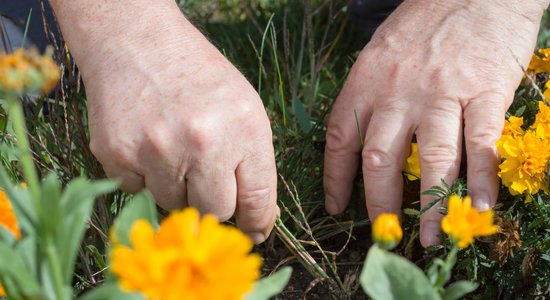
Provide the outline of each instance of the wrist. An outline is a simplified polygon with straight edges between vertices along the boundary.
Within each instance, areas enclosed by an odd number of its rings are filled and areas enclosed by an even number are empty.
[[[114,1],[100,0],[50,0],[59,22],[62,32],[71,52],[84,75],[94,73],[103,66],[112,64],[123,63],[127,59],[137,58],[142,59],[161,51],[165,54],[171,53],[189,56],[203,52],[207,48],[213,48],[200,32],[186,19],[173,0],[118,0]]]

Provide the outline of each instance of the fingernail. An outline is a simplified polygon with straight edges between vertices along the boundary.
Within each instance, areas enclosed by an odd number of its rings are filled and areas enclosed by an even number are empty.
[[[438,235],[440,231],[440,224],[437,222],[427,222],[425,223],[424,223],[421,229],[421,233],[420,238],[422,246],[426,248],[427,247],[434,245],[441,243],[440,242]]]
[[[489,210],[491,208],[489,198],[485,196],[477,196],[471,200],[473,200],[473,206],[480,212]]]
[[[249,237],[251,238],[254,243],[255,244],[259,244],[265,241],[266,240],[266,236],[264,234],[260,233],[248,233]]]

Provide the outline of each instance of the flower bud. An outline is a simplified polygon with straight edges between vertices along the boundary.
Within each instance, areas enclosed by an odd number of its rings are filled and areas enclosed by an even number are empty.
[[[401,239],[403,234],[401,226],[398,218],[396,214],[381,214],[375,221],[372,227],[372,233],[373,239],[380,247],[385,249],[390,250],[397,246]]]

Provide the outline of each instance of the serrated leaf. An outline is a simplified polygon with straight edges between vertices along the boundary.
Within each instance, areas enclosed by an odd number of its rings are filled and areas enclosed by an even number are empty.
[[[370,297],[375,300],[407,300],[412,299],[435,300],[441,299],[439,295],[434,290],[423,272],[414,264],[402,257],[382,249],[375,245],[371,247],[366,259],[365,264],[360,277],[361,286]]]
[[[480,286],[476,283],[468,281],[459,281],[450,285],[445,291],[442,296],[442,300],[455,300],[463,298],[465,295],[474,291]]]
[[[245,298],[247,300],[268,300],[282,292],[289,280],[292,274],[292,267],[285,267],[280,270],[272,275],[267,277],[260,280],[255,284],[254,289],[251,293],[247,294]]]

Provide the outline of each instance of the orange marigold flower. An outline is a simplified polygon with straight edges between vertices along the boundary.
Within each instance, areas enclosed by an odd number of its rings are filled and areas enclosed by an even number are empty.
[[[503,135],[511,135],[515,136],[524,134],[524,131],[521,126],[523,125],[523,117],[510,116],[508,120],[505,120],[504,128],[502,134]]]
[[[0,53],[0,90],[4,92],[9,92],[19,94],[32,92],[49,92],[56,84],[60,77],[60,73],[59,69],[52,59],[50,53],[43,56],[36,51],[26,51],[23,49],[17,49],[13,54]]]
[[[0,191],[0,226],[2,226],[14,235],[16,239],[20,239],[21,235],[17,222],[16,216],[14,212],[10,202],[7,196],[4,191]]]
[[[546,73],[550,73],[550,48],[545,48],[547,49],[539,49],[536,54],[533,54],[533,55],[527,70],[527,73],[531,74]]]
[[[220,224],[214,216],[207,215],[201,219],[197,209],[189,208],[174,212],[161,222],[158,232],[154,230],[151,224],[144,220],[134,222],[129,235],[132,248],[115,243],[112,253],[112,271],[118,279],[122,290],[142,293],[147,299],[164,300],[191,299],[242,299],[245,294],[249,292],[260,275],[261,257],[257,254],[250,254],[253,244],[249,238],[236,228]]]
[[[500,170],[498,174],[502,181],[502,184],[507,187],[512,195],[518,195],[528,191],[531,194],[535,194],[541,190],[548,193],[548,188],[545,183],[547,179],[547,168],[550,157],[550,140],[544,140],[538,137],[536,133],[532,130],[528,130],[524,135],[503,135],[497,143],[497,148],[503,160],[499,167]]]
[[[461,249],[467,248],[473,242],[475,237],[491,235],[497,232],[498,227],[493,224],[494,214],[492,210],[481,212],[471,206],[471,199],[468,195],[463,199],[456,195],[452,195],[449,199],[448,206],[448,213],[442,220],[442,230],[454,240]]]
[[[411,146],[411,150],[410,154],[405,163],[403,170],[408,179],[408,180],[413,181],[419,179],[420,179],[420,163],[418,151],[418,144],[416,143],[412,143]]]
[[[388,213],[379,215],[373,224],[372,229],[373,240],[383,248],[386,249],[391,249],[395,247],[399,243],[402,238],[403,234],[397,214],[386,214]]]
[[[0,191],[0,225],[6,229],[14,235],[16,239],[20,239],[21,235],[17,222],[16,216],[14,212],[10,202],[7,196],[4,191]],[[0,297],[6,296],[5,290],[0,282]]]
[[[531,128],[535,130],[537,137],[544,139],[550,139],[550,107],[541,100],[538,104],[539,111],[537,113],[535,121],[531,127]]]

